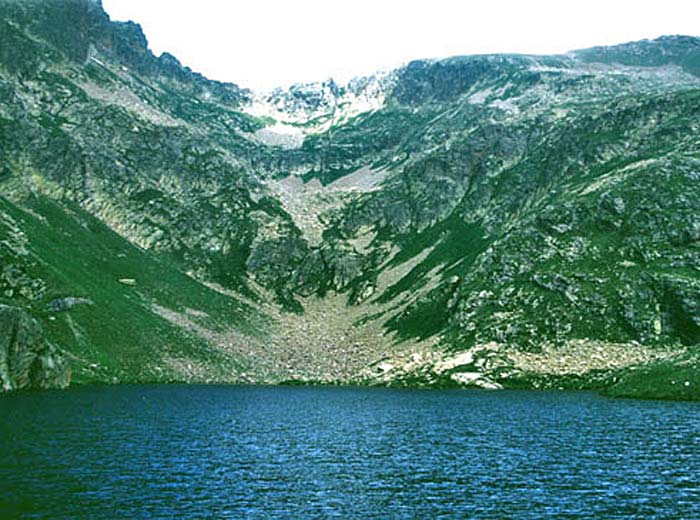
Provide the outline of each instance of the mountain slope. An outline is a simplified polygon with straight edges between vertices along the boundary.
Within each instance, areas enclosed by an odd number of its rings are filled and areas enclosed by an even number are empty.
[[[210,381],[256,381],[311,380],[391,384],[615,387],[620,394],[637,367],[666,374],[675,364],[692,373],[700,332],[700,228],[699,211],[700,39],[670,37],[555,56],[488,55],[413,62],[401,68],[341,85],[331,81],[263,94],[209,80],[181,66],[173,56],[153,57],[138,25],[111,22],[98,2],[85,0],[0,1],[0,184],[3,221],[1,302],[27,307],[43,321],[48,337],[72,357],[77,381],[205,380]],[[54,311],[51,302],[69,297],[94,302]]]

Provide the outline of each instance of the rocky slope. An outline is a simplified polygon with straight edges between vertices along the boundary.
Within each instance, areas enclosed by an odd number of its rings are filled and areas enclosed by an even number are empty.
[[[77,381],[317,381],[399,385],[514,386],[603,388],[620,395],[654,395],[692,396],[700,384],[696,362],[700,325],[700,38],[669,37],[554,56],[493,55],[412,62],[401,68],[341,85],[331,81],[263,94],[206,79],[184,67],[171,55],[153,56],[138,25],[111,22],[98,2],[86,0],[0,1],[0,301],[27,309],[42,322],[49,338],[68,354]]]
[[[44,340],[39,324],[21,309],[0,305],[0,384],[3,391],[7,391],[28,388],[62,388],[68,386],[70,379],[70,371],[67,361],[55,347]]]

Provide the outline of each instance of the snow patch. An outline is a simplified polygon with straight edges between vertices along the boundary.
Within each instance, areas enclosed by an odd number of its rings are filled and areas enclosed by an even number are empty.
[[[307,135],[326,131],[332,126],[342,123],[360,114],[378,110],[384,106],[386,94],[393,83],[395,72],[379,72],[372,76],[356,78],[341,86],[330,80],[326,82],[295,85],[286,90],[279,89],[265,93],[255,93],[251,102],[243,108],[246,113],[257,118],[275,122],[267,128],[268,132],[260,132],[259,137],[266,140],[270,139],[276,143],[278,138],[269,136]],[[289,142],[288,136],[284,141]]]
[[[253,136],[256,141],[269,146],[278,146],[287,149],[299,149],[303,144],[305,136],[303,132],[300,128],[279,122],[278,121],[275,125],[263,128],[255,132]]]

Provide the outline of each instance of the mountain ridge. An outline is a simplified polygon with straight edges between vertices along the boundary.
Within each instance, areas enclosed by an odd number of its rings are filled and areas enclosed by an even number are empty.
[[[167,54],[154,58],[138,26],[111,22],[98,3],[81,0],[53,0],[40,5],[0,1],[0,41],[0,141],[3,230],[0,302],[29,309],[43,324],[49,339],[71,355],[76,381],[344,382],[444,386],[567,386],[639,393],[638,374],[650,370],[654,395],[682,388],[666,379],[670,367],[693,367],[700,336],[700,260],[696,194],[700,83],[695,68],[697,37],[668,37],[557,56],[490,55],[414,61],[401,69],[340,84],[302,85],[264,95],[197,76]],[[75,21],[59,40],[45,23],[52,10]],[[52,300],[86,299],[95,303],[54,311]],[[65,237],[64,250],[50,244],[50,236]],[[120,337],[120,323],[130,323],[131,334]]]

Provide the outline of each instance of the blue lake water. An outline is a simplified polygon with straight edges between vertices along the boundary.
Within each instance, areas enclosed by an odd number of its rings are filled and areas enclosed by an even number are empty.
[[[338,388],[183,386],[80,387],[63,392],[26,393],[0,397],[0,518],[480,518],[700,518],[700,403],[650,402],[606,399],[591,393],[438,391]]]

